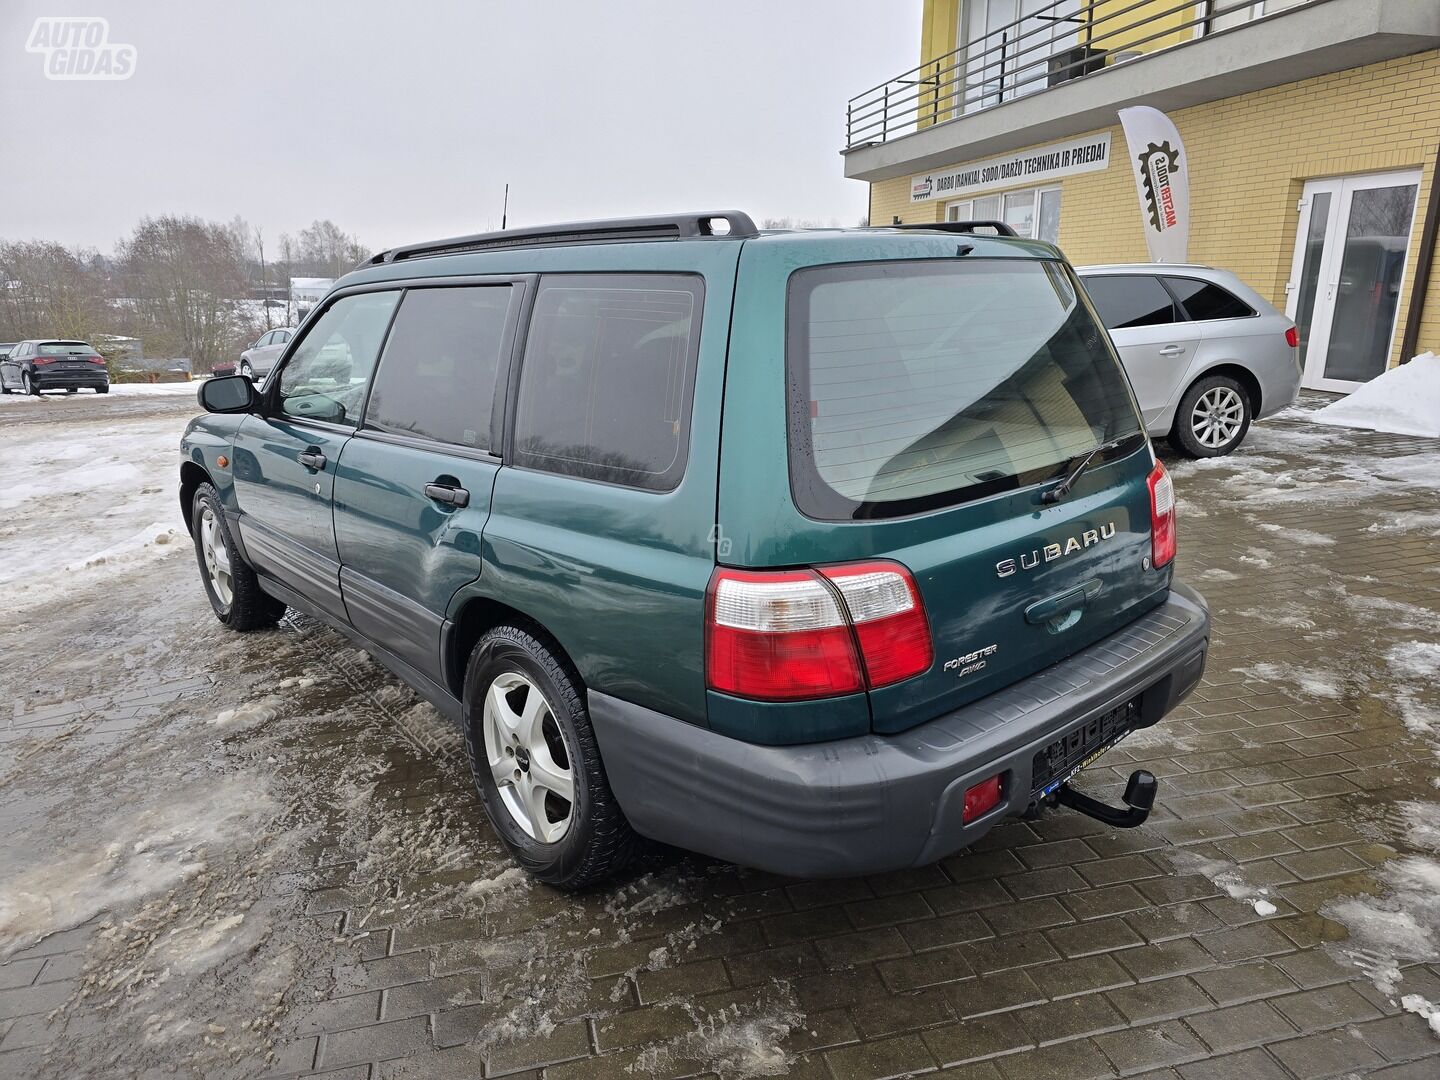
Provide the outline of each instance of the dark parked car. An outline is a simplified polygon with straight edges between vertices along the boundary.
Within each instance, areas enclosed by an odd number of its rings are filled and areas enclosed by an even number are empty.
[[[87,388],[103,394],[109,391],[108,373],[104,360],[90,344],[81,341],[36,339],[17,343],[0,362],[0,393],[22,392],[36,396],[45,390],[62,389],[72,393],[81,388]]]
[[[1118,808],[1078,793],[1067,781],[1133,730],[1159,722],[1202,678],[1210,625],[1202,599],[1173,579],[1176,530],[1172,481],[1153,453],[1124,371],[1072,268],[1046,243],[974,234],[976,225],[759,233],[745,214],[726,212],[517,230],[393,249],[340,281],[259,388],[243,375],[208,380],[182,443],[180,498],[214,614],[237,631],[272,626],[290,604],[350,635],[464,728],[475,781],[495,829],[522,866],[544,881],[574,888],[623,865],[638,835],[791,876],[866,873],[927,864],[974,842],[1007,815],[1058,802],[1121,827],[1143,822],[1156,795],[1155,777],[1135,771]]]

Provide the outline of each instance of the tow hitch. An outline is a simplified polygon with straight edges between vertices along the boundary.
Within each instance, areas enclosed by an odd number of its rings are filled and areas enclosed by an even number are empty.
[[[1149,771],[1137,770],[1130,775],[1122,799],[1129,809],[1119,809],[1085,795],[1071,788],[1068,783],[1062,784],[1054,794],[1055,800],[1060,804],[1115,827],[1122,828],[1137,827],[1145,822],[1155,801],[1158,785],[1156,778]]]

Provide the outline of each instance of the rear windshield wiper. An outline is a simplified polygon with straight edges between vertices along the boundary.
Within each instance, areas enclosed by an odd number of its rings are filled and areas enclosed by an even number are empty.
[[[1075,467],[1063,481],[1041,493],[1041,502],[1048,505],[1056,503],[1067,497],[1076,481],[1098,456],[1115,449],[1134,438],[1136,433],[1131,434],[1100,444],[1083,456]]]

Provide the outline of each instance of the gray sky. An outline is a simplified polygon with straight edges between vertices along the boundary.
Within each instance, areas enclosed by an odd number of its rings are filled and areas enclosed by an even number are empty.
[[[134,0],[127,2],[0,1],[0,239],[44,238],[109,250],[142,216],[178,211],[226,221],[237,213],[263,227],[268,241],[326,216],[375,247],[499,226],[503,183],[511,182],[510,224],[712,207],[853,223],[866,211],[865,185],[844,179],[840,155],[846,99],[917,62],[921,0],[893,0],[887,19],[872,0],[729,0],[722,4],[675,0],[438,0],[408,3],[397,0]],[[43,77],[44,58],[25,49],[36,16],[104,16],[112,40],[136,47],[135,75],[119,82],[58,82]]]

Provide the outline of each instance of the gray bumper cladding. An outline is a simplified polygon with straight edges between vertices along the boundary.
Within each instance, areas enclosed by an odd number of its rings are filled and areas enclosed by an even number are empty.
[[[1164,604],[1078,654],[969,706],[896,735],[873,735],[801,746],[764,746],[744,743],[597,692],[589,695],[590,711],[611,787],[635,830],[653,839],[743,865],[794,876],[837,876],[888,871],[933,862],[972,843],[1008,814],[1023,811],[1031,801],[1033,755],[1068,732],[1128,702],[1136,702],[1136,726],[1154,724],[1194,688],[1203,673],[1209,633],[1209,615],[1200,595],[1177,583]],[[1002,772],[1002,803],[967,826],[961,820],[965,790]]]

